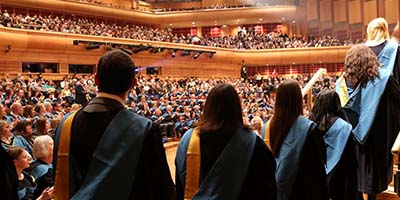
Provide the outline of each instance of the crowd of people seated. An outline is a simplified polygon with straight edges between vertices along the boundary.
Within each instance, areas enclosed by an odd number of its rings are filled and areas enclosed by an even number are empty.
[[[294,4],[289,2],[284,3],[278,2],[273,2],[267,3],[260,1],[257,2],[252,3],[254,4],[233,5],[221,4],[214,4],[210,6],[202,7],[181,8],[156,8],[151,11],[154,12],[172,12],[202,10],[213,10],[230,9],[238,8],[259,7],[267,6],[284,5],[289,5]],[[98,5],[111,7],[125,9],[126,7],[122,5],[120,5],[102,0],[65,0],[68,1],[73,1]]]
[[[294,3],[270,2],[256,2],[253,4],[234,5],[220,4],[212,4],[211,6],[201,7],[180,8],[157,8],[153,9],[153,12],[176,12],[185,11],[210,10],[216,10],[233,9],[242,8],[261,7],[267,6],[286,5],[290,5]]]
[[[13,80],[6,74],[4,78],[0,80],[0,138],[2,147],[9,150],[15,162],[22,163],[15,167],[24,184],[19,187],[21,197],[47,199],[52,195],[53,176],[52,157],[53,140],[55,136],[55,131],[62,118],[67,114],[78,109],[92,99],[96,94],[96,87],[93,83],[93,76],[76,76],[66,77],[60,82],[55,83],[49,80],[45,80],[41,75],[37,77],[30,76],[26,78],[19,73]],[[160,129],[165,143],[172,138],[181,138],[199,119],[203,111],[209,91],[215,86],[222,83],[233,85],[238,92],[243,110],[243,121],[261,134],[261,126],[272,116],[274,103],[270,96],[280,83],[287,79],[295,79],[303,86],[311,79],[310,75],[301,75],[288,78],[280,77],[274,77],[243,79],[224,78],[220,79],[202,79],[196,78],[174,79],[169,77],[163,78],[148,76],[138,76],[138,86],[131,90],[126,101],[127,106],[136,113],[148,118]],[[325,88],[333,89],[336,78],[327,76],[320,79],[314,87],[312,93],[315,95]],[[309,110],[303,111],[307,115]]]
[[[256,50],[265,49],[288,48],[320,47],[331,46],[348,46],[361,42],[349,40],[341,41],[336,38],[331,36],[315,37],[311,36],[307,37],[299,35],[290,36],[281,32],[270,32],[260,33],[251,28],[241,28],[237,35],[231,35],[216,37],[212,37],[206,34],[202,37],[189,34],[174,34],[171,29],[161,29],[144,26],[138,26],[130,24],[122,25],[100,21],[76,17],[72,18],[66,18],[63,16],[56,16],[26,15],[10,13],[6,10],[0,11],[0,26],[23,29],[78,34],[96,36],[100,36],[154,41],[197,45],[214,47],[236,49],[249,49]]]
[[[108,2],[100,0],[71,0],[69,1],[74,1],[86,3],[98,5],[112,7],[116,8],[125,9],[125,6],[111,3],[112,2]]]
[[[181,137],[200,117],[209,90],[218,83],[229,83],[235,86],[242,100],[245,122],[249,123],[259,120],[265,122],[271,115],[274,102],[270,98],[271,94],[280,83],[287,78],[281,77],[268,77],[264,79],[250,79],[246,80],[229,78],[225,79],[201,79],[197,78],[175,79],[169,77],[163,78],[148,76],[141,76],[137,87],[129,93],[126,103],[135,112],[150,119],[161,128],[165,137]],[[1,115],[2,119],[6,120],[20,136],[15,137],[15,141],[26,146],[30,154],[33,148],[21,137],[26,136],[28,139],[32,135],[54,134],[54,129],[65,114],[78,109],[96,95],[97,90],[92,76],[80,76],[66,77],[60,82],[56,84],[52,81],[46,80],[40,76],[36,78],[32,76],[26,78],[20,74],[14,79],[6,77],[0,81],[0,103],[4,109]],[[312,89],[313,96],[317,94],[324,88],[332,88],[336,77],[323,77]],[[290,77],[297,80],[304,86],[310,79],[309,74]],[[26,133],[25,129],[28,125],[32,128]],[[23,121],[30,122],[22,125]]]

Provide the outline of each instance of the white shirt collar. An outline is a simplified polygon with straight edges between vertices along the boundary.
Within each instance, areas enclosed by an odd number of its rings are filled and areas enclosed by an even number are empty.
[[[117,101],[126,108],[128,106],[125,104],[125,100],[124,100],[120,97],[116,95],[103,92],[98,92],[97,95],[97,97],[100,97],[112,99]]]

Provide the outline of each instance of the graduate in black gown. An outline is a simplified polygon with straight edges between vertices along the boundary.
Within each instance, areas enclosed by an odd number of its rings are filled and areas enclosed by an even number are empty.
[[[242,111],[239,97],[235,89],[230,84],[218,84],[211,90],[206,102],[204,112],[200,119],[199,123],[195,124],[195,128],[189,130],[183,135],[178,148],[175,162],[176,166],[176,187],[178,200],[187,199],[259,199],[276,200],[275,164],[275,160],[271,152],[259,137],[247,127],[243,124]],[[194,163],[188,161],[190,156],[189,151],[192,145],[192,141],[197,135],[199,140],[198,148],[200,149],[198,161],[196,166],[187,163]],[[200,174],[198,179],[194,178],[190,181],[190,175],[193,170],[199,172]],[[188,188],[198,183],[190,193]]]
[[[72,121],[70,140],[69,167],[69,175],[59,175],[63,166],[59,165],[58,151],[63,143],[64,125],[69,116],[65,117],[58,127],[54,147],[54,166],[56,170],[55,185],[55,197],[59,199],[84,199],[133,199],[166,200],[175,198],[174,187],[167,162],[160,131],[147,119],[142,117],[127,109],[125,102],[128,93],[136,84],[133,61],[130,56],[119,50],[114,50],[106,53],[100,58],[96,76],[96,84],[99,88],[99,93],[84,107],[76,113]],[[67,179],[71,180],[68,185],[59,185],[63,179]],[[68,191],[61,191],[61,187],[69,187]]]
[[[267,124],[264,141],[270,146],[277,161],[277,169],[276,173],[278,193],[278,200],[304,199],[311,200],[325,200],[329,199],[328,189],[325,168],[326,151],[323,138],[315,123],[303,117],[303,101],[300,86],[298,82],[293,80],[286,80],[279,85],[277,92],[274,113],[271,119]]]
[[[372,172],[366,168],[360,173],[367,175],[367,179],[362,181],[368,184],[370,179],[372,182],[372,187],[365,187],[362,189],[373,189],[367,192],[379,193],[387,189],[387,185],[391,182],[393,175],[393,156],[390,151],[400,129],[400,61],[399,48],[398,47],[392,63],[384,63],[379,60],[382,66],[393,65],[392,75],[390,76],[380,101],[375,119],[370,130],[370,137],[360,149],[360,165],[368,167],[368,166],[372,166],[373,172]],[[384,18],[378,18],[378,23],[371,22],[371,27],[372,31],[368,31],[368,39],[367,44],[379,59],[381,55],[380,54],[390,41],[388,35],[381,43],[378,38],[369,33],[374,31],[374,29],[389,30],[386,28],[381,28],[383,24],[387,27],[387,23],[384,23]],[[372,43],[368,43],[368,41],[376,41],[376,44]]]
[[[393,156],[390,151],[400,128],[400,70],[399,66],[400,62],[398,44],[389,40],[388,26],[386,20],[382,18],[377,18],[370,22],[367,29],[368,37],[368,41],[364,44],[370,48],[363,47],[363,45],[357,45],[351,49],[346,57],[345,66],[345,75],[346,81],[349,88],[349,99],[344,108],[349,119],[352,125],[355,136],[359,144],[356,146],[359,164],[358,177],[358,190],[364,194],[364,199],[376,199],[376,195],[386,190],[389,183],[391,182],[393,174]]]
[[[347,121],[347,117],[341,106],[339,97],[334,90],[323,90],[317,95],[309,118],[317,123],[317,128],[323,133],[327,149],[327,167],[326,167],[328,183],[330,194],[332,200],[358,200],[362,199],[362,194],[358,191],[357,184],[357,167],[355,146],[356,144],[352,131],[352,126]]]

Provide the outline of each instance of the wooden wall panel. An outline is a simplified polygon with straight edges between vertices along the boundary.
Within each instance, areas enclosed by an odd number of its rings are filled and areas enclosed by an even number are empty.
[[[309,21],[314,20],[318,20],[318,3],[317,1],[319,0],[307,0],[306,4],[307,8],[307,20]]]
[[[332,21],[332,7],[331,0],[321,0],[319,4],[320,4],[320,20],[321,22],[328,21]]]
[[[22,63],[18,61],[14,61],[0,60],[0,73],[21,73],[22,71]],[[3,54],[0,54],[0,57],[3,57]]]
[[[362,22],[362,18],[360,10],[361,10],[361,7],[360,0],[353,0],[355,1],[350,1],[348,2],[349,12],[349,24],[353,24]]]
[[[332,29],[333,24],[332,23],[331,21],[324,21],[326,22],[321,22],[319,27],[321,31],[322,30],[327,29]]]
[[[397,20],[399,20],[400,5],[399,0],[385,0],[385,17],[389,24],[393,23],[397,23]]]
[[[334,1],[334,21],[335,23],[342,22],[346,22],[347,20],[346,6],[347,0],[340,0],[338,1]]]
[[[350,27],[350,39],[351,37],[354,41],[354,39],[358,39],[362,41],[365,37],[364,38],[363,32],[364,34],[366,30],[363,29],[365,29],[362,23],[357,23],[355,24],[351,24]]]
[[[372,20],[378,17],[377,5],[377,1],[376,0],[372,0],[370,1],[364,2],[364,23],[367,24]]]

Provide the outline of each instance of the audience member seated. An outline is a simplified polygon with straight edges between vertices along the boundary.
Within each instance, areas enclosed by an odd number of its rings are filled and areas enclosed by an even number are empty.
[[[14,146],[14,139],[13,135],[11,131],[11,126],[8,122],[4,120],[0,120],[0,141],[3,148],[7,150],[9,147]]]
[[[33,146],[33,157],[36,159],[30,166],[26,171],[33,176],[37,186],[34,192],[35,196],[40,196],[45,189],[54,186],[54,173],[52,165],[53,157],[53,149],[54,143],[51,137],[47,135],[42,136],[38,136],[35,140]]]
[[[38,118],[35,123],[35,129],[32,134],[33,139],[34,139],[39,136],[45,135],[49,135],[50,128],[50,123],[49,119],[43,118]]]
[[[22,121],[18,122],[15,128],[17,133],[14,140],[14,146],[21,147],[25,149],[29,154],[30,155],[32,155],[33,149],[33,143],[34,141],[32,137],[32,127],[30,122],[26,121]]]
[[[47,200],[52,198],[53,189],[52,188],[48,188],[44,190],[42,194],[39,196],[35,196],[34,192],[36,188],[36,184],[34,178],[28,173],[22,170],[29,168],[31,160],[27,151],[24,149],[20,147],[10,147],[8,150],[8,154],[13,158],[15,167],[17,172],[19,184],[18,182],[18,193],[19,199],[28,199]]]

